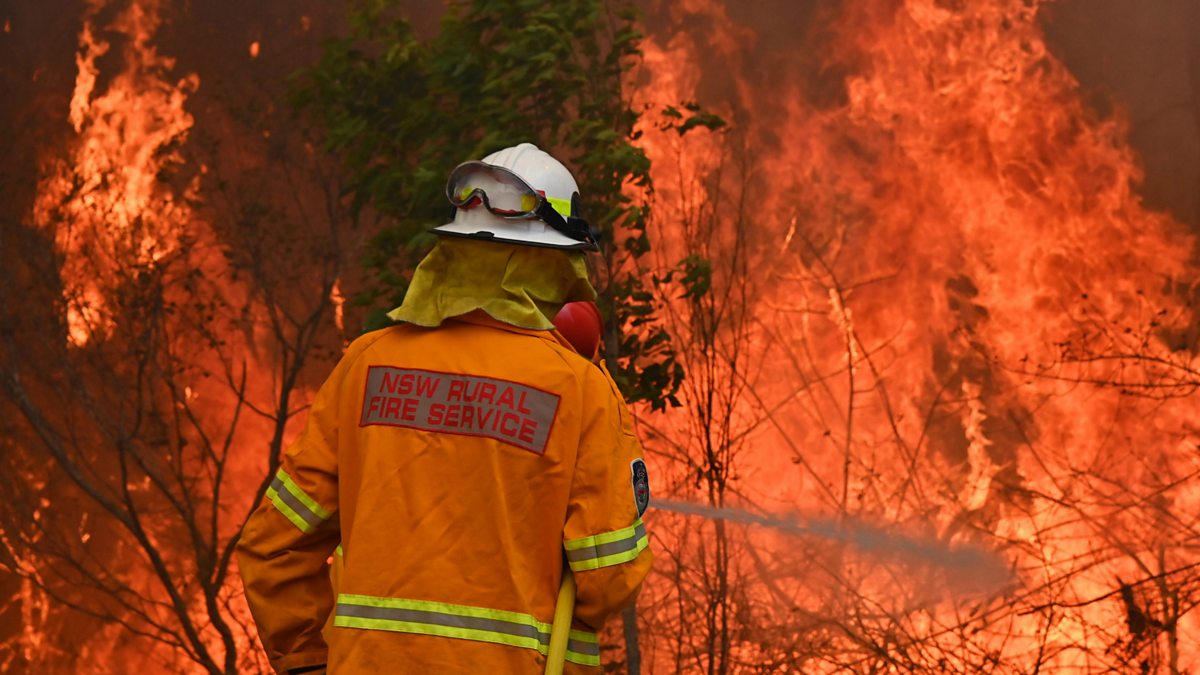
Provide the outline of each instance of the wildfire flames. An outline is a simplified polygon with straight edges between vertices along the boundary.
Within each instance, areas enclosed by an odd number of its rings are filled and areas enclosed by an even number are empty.
[[[720,462],[675,462],[676,490],[774,510],[844,513],[934,533],[946,542],[982,541],[1010,558],[1021,585],[1003,602],[974,597],[936,603],[868,562],[820,556],[816,566],[777,542],[748,540],[752,555],[688,542],[725,563],[705,563],[709,576],[752,580],[723,598],[747,613],[755,606],[781,609],[791,645],[775,648],[741,631],[721,631],[717,614],[704,638],[722,643],[697,657],[697,667],[751,662],[771,654],[798,671],[928,668],[942,672],[1086,672],[1137,667],[1183,673],[1198,663],[1194,570],[1199,504],[1192,296],[1194,237],[1171,218],[1144,210],[1132,188],[1141,180],[1121,119],[1099,119],[1084,109],[1075,78],[1047,51],[1036,19],[1043,2],[868,1],[848,3],[817,49],[825,71],[843,74],[836,92],[776,77],[757,87],[743,78],[727,108],[735,132],[679,134],[677,124],[645,129],[656,178],[656,217],[668,260],[700,246],[716,263],[714,291],[725,295],[716,375],[701,385],[729,402],[724,431],[706,436],[738,469],[715,491]],[[730,29],[721,5],[691,1],[672,9],[675,22],[713,27],[707,34],[679,32],[648,44],[643,95],[652,103],[697,100],[706,65],[719,61],[735,72],[750,36]],[[837,662],[810,646],[822,640],[856,654],[866,642],[889,656]],[[866,617],[820,589],[832,586],[885,613]],[[686,592],[660,580],[654,602],[686,607]],[[681,312],[680,325],[704,338],[703,307]],[[653,659],[667,664],[673,646],[665,636]],[[649,442],[674,459],[677,440]],[[693,353],[688,377],[713,362]],[[688,575],[683,562],[665,574],[675,583]],[[827,617],[834,630],[799,617]]]
[[[228,673],[264,668],[240,589],[229,582],[231,543],[281,442],[295,433],[290,395],[306,400],[308,382],[298,379],[316,323],[295,314],[287,296],[264,297],[258,282],[270,272],[256,249],[234,251],[210,223],[213,196],[201,194],[209,166],[186,167],[184,154],[195,120],[185,105],[201,84],[197,74],[176,75],[176,63],[153,44],[167,8],[155,0],[120,3],[90,0],[83,18],[76,60],[78,70],[68,118],[75,135],[63,157],[47,157],[31,220],[53,241],[59,264],[66,351],[47,347],[42,371],[11,379],[9,389],[65,476],[31,462],[18,471],[34,495],[27,528],[16,527],[3,542],[24,582],[18,598],[24,629],[0,666],[54,671],[68,663],[73,672],[189,671],[179,657]],[[65,604],[101,621],[102,631],[78,633],[81,622],[59,612]],[[318,315],[341,297],[327,290],[316,302]],[[296,242],[304,237],[298,228],[278,235]],[[244,214],[228,195],[230,220]],[[253,230],[263,219],[245,225],[259,243],[269,240]],[[148,636],[151,648],[128,639],[134,635]],[[93,505],[78,504],[78,492],[91,496]],[[299,344],[280,345],[295,335],[299,323]],[[60,369],[49,381],[36,377]]]
[[[90,0],[85,17],[77,57],[78,72],[68,120],[80,137],[73,158],[60,164],[57,175],[47,180],[34,217],[40,223],[66,223],[55,232],[58,246],[64,257],[63,276],[67,283],[68,317],[71,340],[82,346],[94,330],[103,332],[112,320],[105,316],[105,301],[80,261],[106,251],[116,260],[145,264],[160,259],[175,250],[180,234],[178,224],[188,222],[187,208],[159,185],[158,170],[180,159],[172,148],[184,140],[194,121],[183,107],[188,94],[199,86],[199,77],[193,73],[176,82],[168,79],[175,62],[158,54],[150,42],[160,24],[159,9],[155,3],[132,3],[107,27],[129,39],[121,54],[125,67],[101,94],[97,92],[97,59],[109,52],[113,45],[97,37],[93,17],[107,5],[104,0]],[[184,197],[195,198],[194,188]],[[120,254],[129,251],[132,261]]]
[[[1045,0],[855,0],[813,11],[787,73],[813,76],[749,76],[748,48],[758,37],[715,0],[687,0],[659,9],[631,88],[645,110],[639,142],[653,162],[655,251],[646,276],[661,278],[692,253],[708,261],[712,285],[704,295],[681,297],[673,281],[662,284],[662,315],[688,372],[682,408],[638,417],[660,496],[704,504],[699,514],[731,505],[757,514],[806,514],[845,527],[832,543],[741,524],[651,512],[659,563],[639,602],[644,671],[651,672],[1187,672],[1200,667],[1200,558],[1200,456],[1194,235],[1171,217],[1143,208],[1136,189],[1142,178],[1122,116],[1101,117],[1085,108],[1076,78],[1048,49],[1038,20]],[[277,382],[246,383],[245,372],[273,368],[263,345],[280,322],[219,254],[220,239],[195,210],[206,198],[203,168],[174,189],[166,185],[196,122],[185,105],[201,83],[153,45],[164,11],[156,0],[133,0],[116,11],[104,0],[87,1],[68,116],[76,135],[69,154],[41,182],[32,220],[52,235],[59,261],[69,350],[80,354],[120,332],[118,300],[102,279],[122,265],[153,273],[175,261],[211,280],[209,286],[180,286],[241,310],[210,322],[229,342],[194,352],[199,370],[225,375],[225,390],[197,376],[166,407],[196,413],[166,459],[251,476],[199,503],[215,538],[231,536],[263,470],[249,449],[281,441],[295,401],[228,430],[223,454],[195,460],[209,420],[232,419],[277,395]],[[1010,564],[1013,577],[1002,589],[963,562],[914,560],[894,536],[881,545],[844,545],[860,522],[949,547],[982,546]],[[200,628],[185,650],[249,651],[254,635],[234,581],[226,580],[207,616],[193,596],[181,601]],[[27,582],[21,595],[24,661],[36,664],[52,604]],[[330,332],[342,332],[346,281],[331,273],[326,288],[313,290]],[[83,642],[88,653],[127,663],[128,644],[106,650],[110,632]],[[271,54],[254,39],[237,57],[260,62]],[[131,586],[166,605],[149,574]],[[84,520],[78,545],[87,545],[95,527]],[[100,65],[119,51],[118,73]],[[221,355],[247,353],[235,369]],[[182,591],[200,598],[200,580]],[[740,522],[776,523],[767,515]]]

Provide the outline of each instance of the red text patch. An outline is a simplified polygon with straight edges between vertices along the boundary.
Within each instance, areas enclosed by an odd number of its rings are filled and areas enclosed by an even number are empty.
[[[360,421],[361,426],[384,425],[492,438],[538,454],[543,454],[557,411],[559,396],[521,384],[493,378],[372,365],[368,370]]]

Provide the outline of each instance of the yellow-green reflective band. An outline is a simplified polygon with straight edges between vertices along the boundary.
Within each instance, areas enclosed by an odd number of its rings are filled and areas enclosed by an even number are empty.
[[[563,544],[571,571],[585,571],[623,563],[634,559],[649,545],[643,522],[638,517],[632,526],[619,530],[568,541]]]
[[[575,650],[572,643],[568,643],[568,647],[565,655],[565,659],[570,662],[586,666],[600,666],[601,664],[599,653],[593,655],[581,653]]]
[[[564,549],[571,551],[598,546],[626,539],[640,529],[644,531],[644,525],[642,519],[638,518],[631,525],[625,528],[577,539],[567,540],[564,544]]]
[[[273,484],[267,491],[266,496],[276,508],[278,512],[290,521],[303,532],[307,533],[315,526],[310,525],[286,503],[282,499]]]
[[[330,517],[331,513],[322,507],[295,484],[291,477],[280,467],[276,475],[276,479],[282,482],[284,486],[290,493],[323,521]]]
[[[557,212],[565,218],[571,216],[572,205],[570,199],[564,199],[549,197],[548,196],[544,198],[551,206]]]
[[[600,654],[597,634],[573,629],[569,633],[566,656],[566,660],[585,666],[600,666]]]
[[[331,514],[321,507],[298,487],[281,468],[268,488],[266,495],[276,509],[303,532],[308,533],[323,523]]]
[[[338,557],[343,557],[343,549],[341,544],[340,544],[335,548],[334,553],[334,555]]]
[[[548,653],[551,626],[527,614],[445,603],[344,594],[339,594],[335,612],[334,625],[341,627],[393,631],[481,641],[535,650],[544,655]],[[569,636],[567,660],[583,665],[599,665],[599,648],[596,634],[572,629]]]

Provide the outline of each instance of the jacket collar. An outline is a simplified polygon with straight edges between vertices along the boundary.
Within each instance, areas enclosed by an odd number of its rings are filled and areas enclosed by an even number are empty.
[[[447,318],[446,322],[459,322],[492,328],[518,334],[526,335],[557,343],[574,352],[574,347],[556,330],[538,330],[519,327],[496,320],[481,310],[476,310],[466,314]]]

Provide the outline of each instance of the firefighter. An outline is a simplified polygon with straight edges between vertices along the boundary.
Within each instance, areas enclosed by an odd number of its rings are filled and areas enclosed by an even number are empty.
[[[579,212],[578,186],[565,166],[532,144],[521,144],[454,168],[446,192],[456,211],[452,222],[437,228],[438,243],[416,269],[404,303],[390,315],[399,323],[354,340],[313,400],[305,429],[287,451],[264,499],[242,531],[237,558],[248,601],[271,665],[277,672],[392,673],[542,673],[556,600],[565,560],[577,581],[577,597],[566,657],[568,672],[599,672],[598,630],[634,598],[652,563],[642,516],[649,502],[648,476],[629,413],[608,371],[573,350],[551,321],[565,303],[594,300],[583,256],[597,245]],[[330,556],[338,560],[337,588],[330,587]]]

